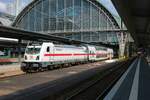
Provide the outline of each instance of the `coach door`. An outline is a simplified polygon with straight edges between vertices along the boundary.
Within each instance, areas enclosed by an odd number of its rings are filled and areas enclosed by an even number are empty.
[[[89,50],[89,60],[95,60],[96,58],[96,51],[94,47],[91,47]]]
[[[54,46],[51,46],[50,48],[50,52],[51,56],[50,57],[50,61],[53,61],[54,59]]]
[[[92,50],[90,46],[87,46],[87,56],[88,60],[92,60]]]
[[[94,53],[95,55],[94,51],[90,50],[89,55],[89,60],[93,60],[95,57]]]

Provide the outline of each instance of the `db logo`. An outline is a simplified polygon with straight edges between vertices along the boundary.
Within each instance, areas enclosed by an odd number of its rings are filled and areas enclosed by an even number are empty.
[[[33,56],[30,56],[30,59],[33,59]]]

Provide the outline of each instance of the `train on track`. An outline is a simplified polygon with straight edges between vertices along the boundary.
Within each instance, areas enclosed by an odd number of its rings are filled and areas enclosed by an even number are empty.
[[[59,45],[49,42],[45,42],[41,43],[33,43],[27,46],[25,52],[24,56],[24,60],[21,64],[21,70],[25,72],[41,71],[42,70],[47,69],[51,69],[55,67],[62,67],[68,65],[72,65],[85,63],[90,62],[94,62],[99,60],[108,59],[113,57],[113,50],[111,49],[99,47],[88,45],[77,45],[79,46],[73,45]]]

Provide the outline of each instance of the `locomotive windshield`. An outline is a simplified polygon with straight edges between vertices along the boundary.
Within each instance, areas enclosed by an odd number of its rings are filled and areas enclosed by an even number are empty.
[[[36,46],[32,47],[27,47],[26,52],[28,54],[39,54],[40,52],[41,47],[37,47]]]

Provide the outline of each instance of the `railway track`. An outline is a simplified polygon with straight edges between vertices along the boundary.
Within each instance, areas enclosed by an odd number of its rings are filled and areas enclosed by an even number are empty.
[[[94,79],[89,82],[85,84],[78,89],[76,90],[72,90],[74,91],[69,94],[72,94],[68,96],[64,99],[67,100],[102,100],[107,93],[111,88],[117,81],[126,70],[132,61],[131,59],[130,61],[119,64],[114,67],[112,67],[108,69],[97,75],[96,76]]]
[[[0,79],[2,79],[14,77],[22,75],[30,74],[41,73],[49,71],[61,69],[62,67],[57,67],[55,68],[48,70],[50,69],[46,69],[42,71],[29,73],[25,73],[20,70],[16,69],[18,70],[12,70],[0,71]],[[63,67],[64,68],[78,66],[83,66],[88,64],[81,64],[79,65],[67,66]],[[95,62],[93,63],[88,63],[91,64],[95,64],[99,62]],[[103,61],[100,63],[105,63]],[[3,66],[4,66],[4,65],[3,64]]]

